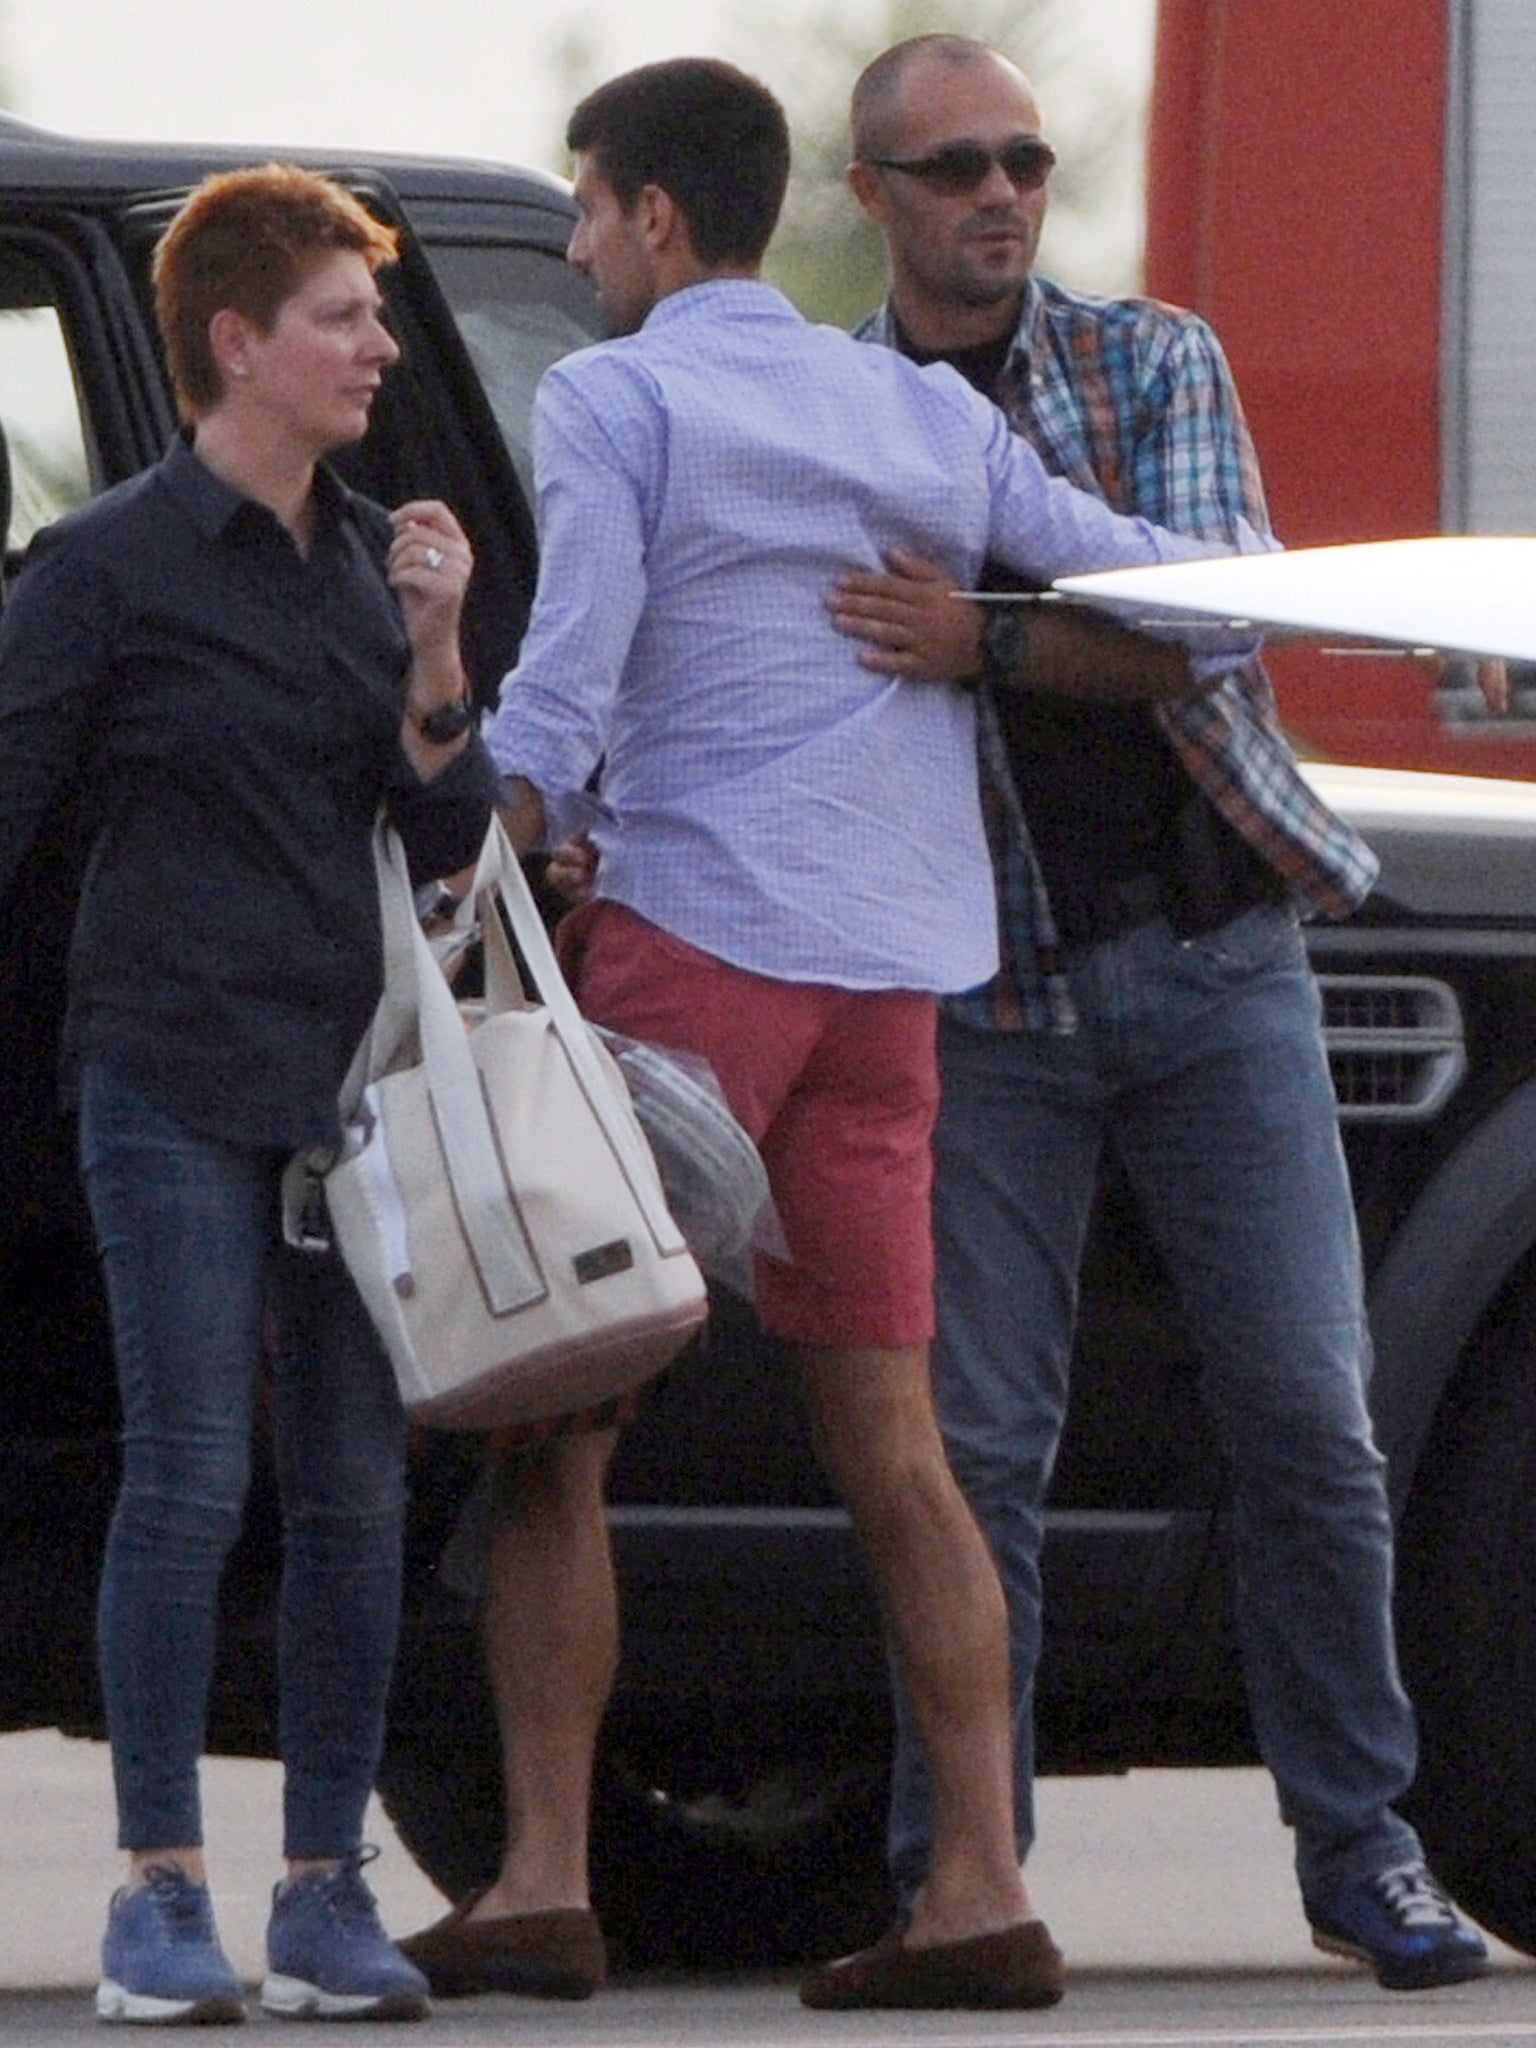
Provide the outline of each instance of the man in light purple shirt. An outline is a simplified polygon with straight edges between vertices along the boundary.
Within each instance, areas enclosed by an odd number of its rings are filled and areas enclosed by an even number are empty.
[[[1061,1995],[1061,1957],[1030,1909],[1013,1847],[1005,1621],[993,1563],[947,1468],[931,1408],[932,1254],[928,1208],[935,996],[986,980],[997,966],[993,888],[978,806],[972,702],[964,691],[876,677],[832,626],[826,597],[849,566],[879,567],[892,549],[922,550],[967,587],[989,554],[1034,577],[1204,552],[1048,477],[1033,452],[961,378],[807,324],[757,273],[783,194],[789,151],[781,109],[761,86],[716,62],[680,59],[616,79],[578,107],[570,127],[580,217],[569,259],[592,277],[620,340],[570,357],[545,376],[534,417],[542,565],[532,624],[486,739],[509,784],[513,836],[531,846],[601,770],[596,896],[562,928],[584,1009],[596,1022],[706,1057],[764,1156],[793,1261],[757,1260],[758,1313],[798,1351],[819,1455],[852,1512],[913,1703],[936,1792],[933,1864],[905,1922],[874,1949],[812,1974],[801,1994],[812,2005],[1045,2006]],[[521,1451],[515,1481],[498,1486],[486,1635],[508,1749],[509,1839],[498,1883],[404,1946],[439,1987],[593,1988],[603,1969],[584,1856],[592,1754],[617,1652],[602,1492],[614,1431],[605,1426]]]
[[[972,698],[875,676],[831,627],[824,596],[852,563],[878,569],[892,548],[925,548],[966,588],[988,554],[1038,577],[1210,550],[1110,514],[1101,501],[1047,476],[1031,448],[957,374],[921,372],[894,352],[876,355],[833,328],[814,327],[750,271],[713,268],[655,303],[640,330],[557,363],[540,386],[533,431],[543,572],[528,636],[486,738],[500,766],[553,798],[581,791],[602,760],[601,892],[711,953],[762,974],[862,988],[966,989],[996,968],[989,857],[979,819]]]

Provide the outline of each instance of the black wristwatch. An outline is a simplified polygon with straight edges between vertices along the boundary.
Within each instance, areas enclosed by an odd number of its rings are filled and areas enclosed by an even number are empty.
[[[1028,603],[1006,603],[987,606],[981,637],[982,657],[980,680],[1002,686],[1014,684],[1029,662],[1033,609]]]
[[[475,721],[475,710],[469,701],[462,698],[438,707],[417,721],[418,730],[430,742],[436,745],[449,745],[469,730]]]

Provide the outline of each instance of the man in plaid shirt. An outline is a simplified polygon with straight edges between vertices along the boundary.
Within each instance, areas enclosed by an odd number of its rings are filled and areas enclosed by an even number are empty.
[[[1371,853],[1302,781],[1257,662],[1197,684],[1180,654],[1055,607],[958,603],[937,568],[899,556],[892,577],[852,576],[836,592],[833,615],[883,673],[932,680],[980,679],[982,762],[1002,928],[1002,971],[991,984],[944,1003],[934,1204],[939,1266],[935,1393],[952,1461],[998,1557],[1012,1617],[1018,1849],[1032,1841],[1033,1687],[1039,1648],[1044,1501],[1064,1417],[1079,1269],[1101,1154],[1115,1148],[1187,1315],[1230,1471],[1240,1638],[1255,1730],[1294,1837],[1302,1901],[1318,1945],[1369,1962],[1390,1987],[1416,1989],[1476,1975],[1486,1954],[1427,1869],[1418,1837],[1393,1808],[1415,1772],[1414,1720],[1397,1675],[1391,1616],[1391,1527],[1364,1394],[1369,1351],[1355,1222],[1298,909],[1340,917],[1364,899],[1375,874]],[[1219,342],[1196,316],[1146,300],[1087,298],[1031,274],[1053,156],[1029,81],[1002,56],[966,38],[925,35],[877,58],[854,88],[852,189],[888,238],[893,288],[864,338],[953,366],[994,399],[1053,469],[1122,509],[1200,536],[1232,539],[1239,517],[1267,529],[1257,465]],[[921,1759],[902,1715],[891,1825],[892,1867],[904,1895],[922,1879],[931,1822]]]

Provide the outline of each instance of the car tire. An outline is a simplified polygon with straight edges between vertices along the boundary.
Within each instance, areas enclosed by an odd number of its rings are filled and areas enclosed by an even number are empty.
[[[609,1739],[599,1755],[592,1832],[592,1890],[615,1968],[792,1966],[864,1946],[884,1931],[893,1911],[883,1868],[884,1767],[878,1755],[807,1768],[779,1763],[743,1786],[700,1790],[696,1744],[679,1744],[679,1759],[693,1783],[687,1793],[667,1790],[657,1760]],[[499,1771],[493,1732],[487,1720],[484,1743],[445,1757],[406,1740],[392,1741],[380,1773],[380,1798],[406,1849],[450,1899],[488,1884],[497,1869],[502,1828]]]
[[[1461,1905],[1490,1931],[1517,1948],[1536,1953],[1536,1263],[1533,1259],[1504,1293],[1473,1340],[1442,1402],[1418,1469],[1398,1540],[1398,1632],[1405,1682],[1418,1712],[1421,1765],[1405,1810],[1421,1832],[1431,1865]]]
[[[894,1913],[883,1863],[886,1776],[884,1755],[813,1754],[729,1760],[729,1753],[689,1741],[669,1755],[609,1742],[602,1758],[593,1833],[593,1894],[622,1959],[632,1967],[730,1968],[801,1965],[860,1948],[881,1935]]]

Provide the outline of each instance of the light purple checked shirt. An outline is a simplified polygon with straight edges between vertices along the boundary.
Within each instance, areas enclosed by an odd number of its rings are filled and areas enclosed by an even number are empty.
[[[997,967],[995,892],[978,799],[973,701],[960,689],[873,676],[830,622],[825,602],[834,579],[903,546],[937,560],[966,588],[988,554],[1036,578],[1215,551],[1128,518],[1047,475],[1034,452],[961,377],[806,322],[777,290],[756,281],[720,279],[661,300],[638,333],[570,355],[543,377],[532,430],[542,559],[531,627],[484,736],[499,767],[537,786],[562,824],[601,762],[598,890],[698,948],[763,976],[863,989],[961,990],[986,980]]]

